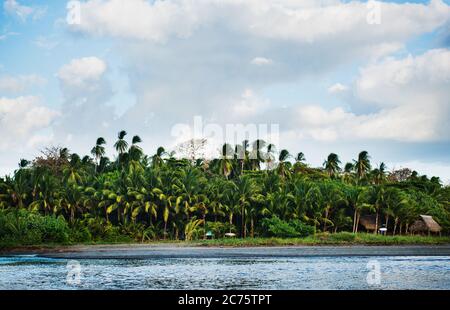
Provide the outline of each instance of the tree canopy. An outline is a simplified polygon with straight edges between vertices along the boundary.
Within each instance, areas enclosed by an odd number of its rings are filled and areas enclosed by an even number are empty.
[[[308,165],[302,152],[292,153],[283,149],[275,156],[275,146],[260,140],[253,142],[245,141],[239,145],[224,144],[216,159],[195,158],[194,153],[185,150],[186,158],[178,158],[161,147],[148,157],[140,146],[142,139],[136,135],[128,143],[126,131],[121,131],[113,147],[117,153],[114,159],[106,157],[105,146],[107,142],[102,136],[95,141],[90,156],[80,156],[64,148],[48,148],[38,157],[32,160],[21,159],[18,168],[13,175],[0,179],[0,209],[20,209],[63,217],[72,226],[88,225],[100,231],[114,227],[131,230],[143,240],[153,238],[190,239],[203,236],[209,229],[219,236],[231,231],[242,237],[266,236],[279,231],[281,235],[291,234],[297,228],[302,232],[335,232],[342,231],[359,232],[361,215],[376,216],[376,226],[386,225],[390,234],[408,234],[410,225],[422,214],[432,215],[447,233],[450,228],[450,188],[442,185],[437,177],[430,178],[405,170],[388,172],[384,163],[373,169],[367,151],[357,154],[355,161],[341,166],[339,155],[332,153],[325,159],[323,167],[314,168]]]

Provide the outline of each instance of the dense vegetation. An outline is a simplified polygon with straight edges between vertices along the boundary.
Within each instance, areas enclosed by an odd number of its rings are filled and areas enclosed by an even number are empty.
[[[287,150],[281,150],[276,157],[275,147],[258,140],[250,145],[248,141],[236,146],[224,145],[220,157],[213,160],[196,159],[194,142],[186,144],[188,156],[184,159],[175,158],[174,153],[168,154],[161,146],[153,156],[145,156],[140,146],[141,139],[134,135],[130,145],[126,140],[126,131],[121,131],[114,146],[118,154],[111,161],[105,154],[105,140],[99,137],[90,155],[82,157],[64,148],[49,148],[32,161],[21,160],[15,174],[0,180],[0,239],[4,242],[23,244],[35,244],[45,242],[74,242],[110,240],[203,239],[206,231],[212,231],[216,237],[223,237],[226,232],[234,232],[240,237],[304,237],[318,233],[350,232],[353,237],[360,229],[359,221],[362,215],[376,215],[376,226],[386,225],[390,235],[408,234],[410,225],[422,214],[431,214],[447,233],[450,228],[450,188],[444,187],[436,176],[430,179],[407,169],[388,173],[384,164],[372,169],[368,152],[361,152],[353,162],[345,164],[342,170],[338,154],[329,154],[322,169],[307,166],[303,152],[293,158]]]

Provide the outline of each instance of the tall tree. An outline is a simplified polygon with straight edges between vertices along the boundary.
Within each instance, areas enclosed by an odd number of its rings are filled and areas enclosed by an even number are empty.
[[[359,153],[358,158],[354,163],[357,177],[360,183],[362,179],[366,177],[367,173],[370,171],[371,167],[370,161],[370,157],[367,151],[363,151]]]
[[[119,155],[118,159],[120,163],[124,153],[127,151],[128,147],[128,142],[124,139],[127,134],[127,132],[123,130],[118,133],[118,139],[114,145],[115,148]]]
[[[340,165],[341,161],[339,159],[338,155],[334,153],[330,153],[327,159],[328,160],[325,160],[323,164],[325,168],[325,169],[330,177],[334,177],[337,176],[338,172],[341,171]]]

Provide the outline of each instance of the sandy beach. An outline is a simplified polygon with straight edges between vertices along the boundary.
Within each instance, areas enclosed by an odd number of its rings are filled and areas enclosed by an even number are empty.
[[[296,246],[274,247],[206,247],[188,246],[177,244],[155,244],[151,245],[145,244],[127,244],[125,245],[90,245],[50,248],[45,248],[10,251],[2,255],[28,255],[35,254],[42,257],[55,258],[78,259],[137,259],[160,258],[242,258],[255,257],[253,258],[288,257],[341,256],[450,256],[450,245],[418,245],[396,246],[366,246],[362,245],[346,246]]]

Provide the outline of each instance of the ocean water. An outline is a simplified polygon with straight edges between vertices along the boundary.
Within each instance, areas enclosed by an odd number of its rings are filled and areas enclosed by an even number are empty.
[[[142,289],[146,290],[161,289],[301,289],[336,290],[359,289],[365,290],[378,289],[450,289],[450,257],[444,256],[422,257],[344,257],[250,258],[172,258],[138,259],[84,259],[76,260],[43,258],[35,256],[0,257],[0,289],[12,290],[17,289],[71,290],[76,289],[111,290]]]

